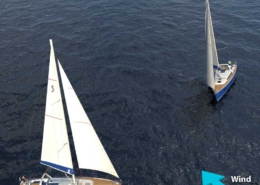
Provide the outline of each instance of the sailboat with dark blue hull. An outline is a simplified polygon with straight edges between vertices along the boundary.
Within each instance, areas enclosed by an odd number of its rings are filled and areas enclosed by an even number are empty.
[[[206,8],[205,17],[206,25],[206,29],[207,59],[207,83],[209,87],[213,90],[216,100],[217,101],[219,101],[230,88],[234,82],[236,75],[237,68],[237,64],[235,63],[232,64],[230,60],[227,64],[219,64],[218,56],[216,46],[213,28],[210,10],[209,2],[210,1],[206,0]]]

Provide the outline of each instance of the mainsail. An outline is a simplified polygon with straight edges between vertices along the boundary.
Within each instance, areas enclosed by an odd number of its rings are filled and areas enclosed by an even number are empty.
[[[50,44],[51,48],[49,70],[47,92],[46,105],[44,125],[44,129],[42,145],[41,161],[40,163],[63,172],[70,174],[74,174],[73,168],[70,148],[69,144],[67,131],[62,101],[61,97],[60,88],[57,71],[52,40],[50,40]]]
[[[95,131],[79,100],[65,73],[60,63],[58,61],[61,76],[64,93],[70,121],[75,148],[78,162],[79,168],[83,169],[87,169],[99,171],[107,173],[119,178],[117,173],[114,168]]]
[[[211,16],[209,4],[208,0],[206,0],[206,17],[205,15],[206,21],[206,31],[207,49],[207,84],[213,89],[215,88],[214,79],[214,74],[213,67],[218,69],[219,67],[218,55],[217,53],[215,40],[213,28]]]

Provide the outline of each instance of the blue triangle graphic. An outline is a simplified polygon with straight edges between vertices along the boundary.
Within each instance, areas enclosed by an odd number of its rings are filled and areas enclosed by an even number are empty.
[[[223,180],[225,177],[224,176],[217,174],[205,171],[202,171],[202,185],[225,185],[220,181]]]

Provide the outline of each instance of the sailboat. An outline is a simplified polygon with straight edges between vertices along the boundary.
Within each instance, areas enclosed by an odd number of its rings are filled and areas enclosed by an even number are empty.
[[[76,177],[73,165],[65,118],[61,95],[58,75],[53,45],[52,40],[50,40],[50,45],[51,49],[47,90],[46,104],[43,137],[42,144],[41,159],[40,163],[48,167],[45,173],[38,179],[30,180],[29,185],[47,185],[51,184],[54,185],[121,185],[121,182],[117,173],[107,154],[94,129],[77,96],[73,88],[70,83],[68,78],[59,61],[58,62],[61,79],[71,127],[78,165],[80,169],[85,169],[98,171],[110,174],[118,180],[111,180],[102,178],[86,177]],[[52,177],[48,174],[49,169],[53,169],[62,172],[66,175],[60,178]]]
[[[207,84],[213,91],[217,102],[218,101],[219,101],[230,88],[234,81],[236,76],[237,66],[237,64],[230,61],[226,64],[219,64],[218,56],[216,46],[213,28],[210,10],[209,2],[210,1],[206,0],[206,10],[205,14],[206,30],[207,60]]]

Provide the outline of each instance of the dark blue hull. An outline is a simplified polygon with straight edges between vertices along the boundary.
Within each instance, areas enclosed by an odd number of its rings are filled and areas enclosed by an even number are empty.
[[[217,101],[219,101],[230,88],[233,83],[234,83],[236,76],[236,71],[234,75],[228,84],[222,89],[217,93],[215,93],[216,102]]]

